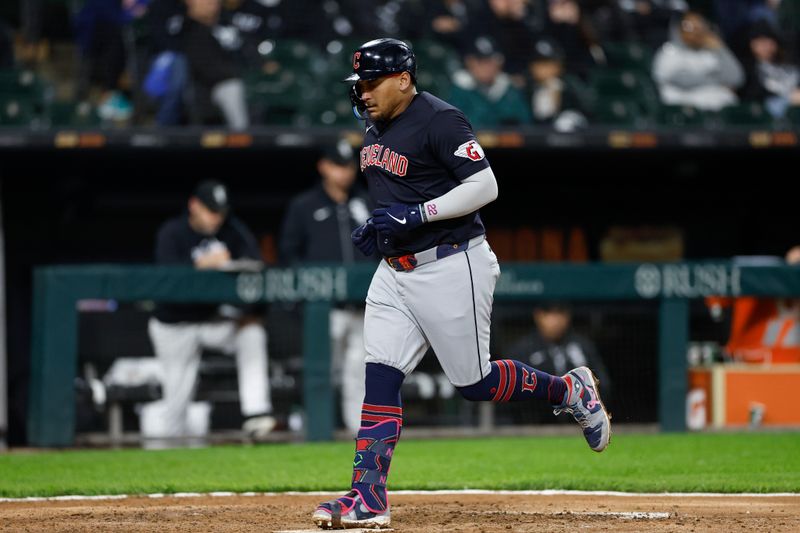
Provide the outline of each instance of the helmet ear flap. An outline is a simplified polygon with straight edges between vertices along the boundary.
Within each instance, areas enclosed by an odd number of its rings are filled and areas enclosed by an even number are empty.
[[[352,84],[350,91],[350,98],[352,105],[353,112],[356,118],[360,120],[366,120],[368,117],[367,109],[366,105],[362,99],[359,92],[357,88],[357,84]]]

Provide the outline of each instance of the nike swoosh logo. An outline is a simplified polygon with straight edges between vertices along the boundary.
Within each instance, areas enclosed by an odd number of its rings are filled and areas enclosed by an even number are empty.
[[[374,126],[375,125],[370,125],[370,126],[366,128],[365,133],[365,134],[369,132]]]
[[[406,218],[404,217],[401,219],[399,219],[388,213],[387,214],[388,216],[400,224],[405,224],[406,222]]]

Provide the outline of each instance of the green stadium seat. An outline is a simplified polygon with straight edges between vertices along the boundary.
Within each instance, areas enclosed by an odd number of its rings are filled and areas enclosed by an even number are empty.
[[[6,70],[0,70],[0,93],[5,94],[21,95],[43,99],[45,89],[44,85],[32,70],[24,69],[10,69]]]
[[[639,108],[636,103],[630,100],[621,98],[599,98],[594,106],[592,116],[592,122],[596,124],[615,126],[623,126],[634,127],[640,124],[644,118]]]
[[[642,43],[633,41],[628,41],[624,42],[612,42],[604,43],[602,47],[607,59],[609,67],[617,69],[627,69],[638,70],[649,73],[650,72],[653,56],[653,51],[646,45]]]
[[[450,74],[461,68],[461,60],[457,51],[451,47],[440,42],[428,39],[419,39],[409,43],[417,59],[418,71],[420,73],[428,71]]]
[[[656,87],[649,75],[637,70],[625,69],[613,69],[597,68],[590,72],[588,85],[597,95],[599,99],[610,97],[614,99],[622,98],[636,102],[642,111],[648,116],[655,119],[660,109],[660,98]]]
[[[450,76],[439,71],[435,71],[419,70],[417,76],[417,86],[420,91],[428,91],[440,98],[448,99],[452,85]]]
[[[800,106],[792,106],[787,111],[786,117],[789,122],[792,126],[796,127],[800,126]]]
[[[357,120],[353,114],[351,102],[346,98],[339,98],[331,99],[329,98],[320,100],[309,106],[307,113],[307,119],[312,125],[331,126],[348,126],[353,127],[357,126]]]
[[[572,92],[577,99],[580,105],[584,111],[589,111],[593,108],[598,97],[597,93],[582,80],[579,76],[571,74],[565,74],[562,78],[565,85],[565,88]]]
[[[18,95],[0,95],[0,126],[29,126],[36,116],[34,103],[30,98]]]
[[[662,105],[659,113],[658,120],[661,125],[666,126],[682,127],[689,126],[702,126],[708,121],[708,114],[696,108],[690,106],[668,105]]]
[[[312,76],[315,71],[319,71],[324,67],[324,63],[317,50],[306,42],[300,40],[288,39],[282,39],[275,41],[266,41],[261,43],[259,47],[259,52],[263,61],[275,61],[285,68],[301,72],[305,72]]]
[[[88,102],[53,102],[48,108],[49,123],[53,127],[95,127],[100,125],[101,120],[95,107]]]
[[[773,121],[772,117],[760,102],[745,102],[737,105],[730,106],[723,108],[720,112],[721,119],[725,124],[737,126],[767,126],[771,125]]]

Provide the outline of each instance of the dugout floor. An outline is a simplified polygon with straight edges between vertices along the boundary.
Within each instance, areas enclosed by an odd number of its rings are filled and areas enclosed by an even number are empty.
[[[718,532],[751,531],[778,532],[800,531],[800,495],[784,496],[607,496],[582,495],[401,495],[392,496],[393,531],[409,533],[480,532],[487,533],[530,532],[619,531],[677,532],[688,531]],[[309,517],[316,503],[326,497],[314,496],[212,496],[147,498],[134,497],[117,500],[35,501],[0,502],[0,531],[139,532],[251,532],[316,531]]]

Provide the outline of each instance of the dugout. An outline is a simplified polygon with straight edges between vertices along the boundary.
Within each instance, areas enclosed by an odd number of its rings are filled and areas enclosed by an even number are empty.
[[[224,178],[229,184],[237,212],[270,245],[289,197],[316,182],[313,163],[318,143],[336,137],[342,130],[308,130],[301,135],[295,130],[265,129],[241,136],[186,130],[171,132],[101,132],[102,138],[74,136],[75,144],[57,145],[58,132],[13,132],[2,136],[2,210],[5,230],[10,442],[26,443],[32,321],[32,268],[46,265],[99,263],[140,264],[152,260],[152,237],[160,221],[173,214],[197,179],[208,177]],[[524,134],[504,135],[485,132],[487,154],[500,181],[500,199],[482,211],[488,229],[513,235],[526,226],[539,236],[544,228],[560,229],[566,237],[574,227],[583,230],[588,264],[601,263],[601,243],[611,227],[677,227],[682,239],[682,260],[696,260],[758,254],[781,255],[796,242],[793,196],[779,193],[786,187],[783,175],[799,165],[794,133],[737,131],[705,136],[698,146],[696,135],[668,131],[645,134],[600,130],[565,136],[532,129]],[[576,318],[604,341],[603,353],[613,352],[617,337],[630,330],[628,354],[647,353],[647,365],[639,371],[624,362],[615,363],[631,380],[643,376],[656,384],[656,308],[608,304],[604,318],[590,300],[580,302]],[[690,304],[693,332],[705,327],[701,340],[722,340],[721,325],[708,324],[704,309]],[[653,424],[657,418],[652,387],[637,404],[641,409],[633,421]],[[497,306],[498,320],[514,327],[513,311]],[[446,420],[475,422],[475,413],[455,411]],[[356,144],[359,133],[345,129]],[[501,258],[505,266],[517,258]]]

